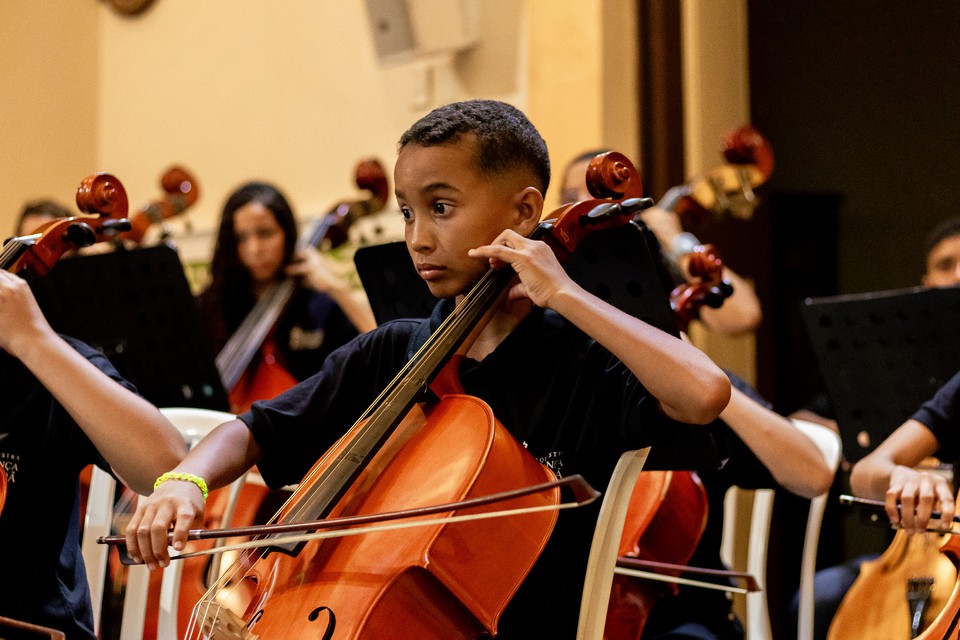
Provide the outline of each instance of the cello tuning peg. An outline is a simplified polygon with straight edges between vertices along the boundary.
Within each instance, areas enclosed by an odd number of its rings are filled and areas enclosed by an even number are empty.
[[[92,228],[84,222],[76,221],[67,226],[66,235],[69,242],[76,248],[82,248],[90,246],[96,242],[96,235]]]
[[[653,199],[648,197],[644,197],[642,198],[632,198],[626,199],[620,203],[620,207],[627,213],[631,215],[635,215],[641,211],[651,207],[655,204]]]
[[[101,233],[108,236],[112,236],[129,231],[133,228],[130,220],[126,218],[120,219],[107,219],[99,227]]]
[[[583,224],[597,224],[616,216],[619,212],[619,204],[606,202],[596,206],[580,218]]]

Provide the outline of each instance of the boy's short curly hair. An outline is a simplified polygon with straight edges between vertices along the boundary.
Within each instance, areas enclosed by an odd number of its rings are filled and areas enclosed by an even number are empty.
[[[479,169],[487,175],[499,175],[509,170],[529,169],[538,181],[537,187],[544,195],[550,183],[550,162],[546,144],[534,126],[521,111],[506,103],[493,100],[471,100],[449,104],[435,109],[412,125],[400,138],[398,150],[409,144],[432,146],[455,141],[464,135],[473,134],[478,142]]]

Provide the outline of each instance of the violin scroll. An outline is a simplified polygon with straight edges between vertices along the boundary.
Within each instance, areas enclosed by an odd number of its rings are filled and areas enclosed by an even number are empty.
[[[713,214],[730,214],[743,219],[749,219],[759,202],[753,190],[767,181],[772,172],[774,163],[772,147],[760,132],[748,125],[724,134],[719,147],[726,163],[712,168],[685,185],[683,196],[676,202],[675,209],[678,215],[686,216],[699,221]]]
[[[199,197],[199,191],[195,179],[184,169],[178,166],[173,166],[167,170],[161,178],[161,186],[168,195],[170,204],[179,212],[193,205]]]
[[[377,159],[368,159],[360,162],[356,169],[356,184],[360,189],[370,191],[372,196],[368,201],[371,213],[379,212],[385,207],[389,197],[389,184],[383,167]]]
[[[617,152],[606,152],[592,159],[587,170],[587,183],[590,190],[599,199],[567,204],[554,211],[540,226],[537,237],[546,242],[562,261],[570,256],[585,235],[595,230],[627,224],[643,210],[653,205],[652,199],[642,197],[642,183],[638,171],[627,157]],[[613,202],[603,196],[597,196],[598,193],[613,194]]]

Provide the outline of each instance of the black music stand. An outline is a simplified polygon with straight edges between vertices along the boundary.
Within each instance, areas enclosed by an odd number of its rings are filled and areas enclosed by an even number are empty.
[[[218,374],[196,303],[191,293],[177,252],[169,246],[161,244],[153,247],[62,259],[47,277],[34,283],[36,297],[49,321],[56,331],[83,341],[105,354],[121,375],[134,384],[142,396],[158,407],[193,407],[227,411],[229,403]]]
[[[593,232],[585,237],[564,267],[578,284],[605,301],[675,336],[680,335],[667,299],[672,286],[659,255],[659,246],[651,231],[641,224],[632,223],[621,227]],[[404,317],[427,317],[437,302],[412,266],[409,254],[403,241],[360,248],[355,254],[355,264],[378,322]],[[721,462],[720,453],[710,431],[706,427],[675,423],[670,429],[651,434],[651,452],[643,469],[715,469]]]
[[[814,352],[835,411],[846,458],[853,463],[868,454],[909,417],[960,369],[960,341],[956,338],[960,324],[960,288],[916,288],[805,300],[802,314]]]

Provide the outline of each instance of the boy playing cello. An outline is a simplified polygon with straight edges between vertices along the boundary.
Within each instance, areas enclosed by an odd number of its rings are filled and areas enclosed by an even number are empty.
[[[497,417],[533,456],[560,474],[582,473],[594,486],[605,486],[620,452],[642,446],[653,429],[669,428],[669,420],[707,424],[725,407],[730,391],[728,379],[702,352],[597,299],[572,282],[546,244],[526,238],[539,224],[550,172],[546,146],[533,125],[517,109],[497,101],[475,100],[437,108],[403,134],[395,170],[396,195],[405,223],[405,239],[415,267],[440,302],[429,320],[394,320],[331,353],[320,372],[271,402],[256,403],[251,411],[211,432],[175,470],[217,487],[227,484],[255,462],[270,485],[296,483],[332,443],[347,430],[469,289],[492,267],[511,266],[518,274],[502,302],[470,347],[458,372],[465,391],[488,402]],[[500,637],[574,637],[595,512],[562,514],[548,546],[499,621]],[[174,548],[182,548],[187,531],[203,513],[202,494],[193,481],[163,482],[149,499],[141,503],[127,530],[128,551],[154,568],[168,564],[167,535],[173,525]]]

